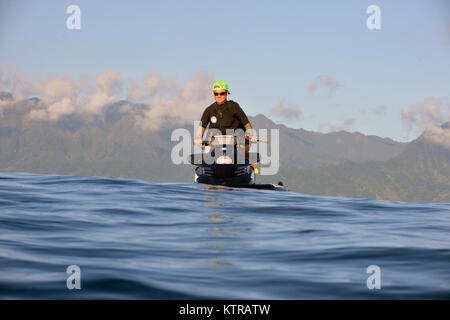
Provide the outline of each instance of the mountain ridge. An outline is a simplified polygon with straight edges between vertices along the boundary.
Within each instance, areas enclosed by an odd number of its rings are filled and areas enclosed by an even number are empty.
[[[384,161],[370,161],[362,163],[357,163],[347,160],[340,164],[330,164],[317,167],[286,171],[282,170],[281,174],[288,185],[293,182],[291,176],[296,176],[296,191],[316,195],[341,196],[360,198],[382,199],[396,201],[435,202],[450,202],[450,149],[426,139],[425,131],[421,136],[408,144],[400,155]]]
[[[171,160],[170,152],[175,143],[170,140],[173,127],[166,127],[157,131],[146,131],[136,125],[135,114],[148,110],[149,106],[136,104],[130,105],[125,99],[105,106],[103,114],[92,117],[88,121],[80,115],[74,114],[63,116],[58,121],[36,120],[27,117],[30,111],[39,108],[41,100],[36,97],[8,104],[13,96],[0,94],[0,98],[4,103],[0,115],[0,171],[103,176],[145,179],[157,182],[193,182],[193,167],[189,165],[174,165]],[[425,132],[417,139],[408,143],[400,143],[388,138],[345,132],[320,133],[301,129],[294,129],[275,122],[261,114],[248,117],[255,128],[280,129],[280,172],[274,176],[257,176],[257,182],[272,183],[282,179],[292,191],[321,195],[335,195],[384,199],[403,201],[450,201],[450,196],[445,192],[448,187],[448,153],[437,144],[430,143]],[[184,129],[194,132],[193,126],[185,125]],[[450,127],[448,123],[442,125],[443,129]]]

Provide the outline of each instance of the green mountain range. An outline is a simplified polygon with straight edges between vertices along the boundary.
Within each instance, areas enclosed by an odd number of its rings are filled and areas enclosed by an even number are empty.
[[[341,196],[359,198],[384,199],[396,201],[429,202],[450,202],[450,150],[427,140],[422,136],[408,144],[400,155],[385,161],[370,161],[362,163],[356,163],[352,161],[346,161],[337,165],[325,165],[315,168],[286,170],[282,169],[280,173],[288,186],[295,183],[295,190],[302,193],[317,195]]]
[[[121,112],[120,107],[127,101],[120,101],[106,107],[104,113],[88,122],[78,115],[63,116],[57,121],[33,120],[26,116],[30,110],[38,107],[39,99],[35,98],[13,103],[12,96],[6,93],[0,93],[0,100],[14,104],[5,108],[0,116],[0,172],[24,172],[73,175],[120,177],[162,182],[193,182],[193,165],[174,165],[169,156],[175,143],[170,140],[173,127],[157,131],[146,131],[136,126],[133,112]],[[449,150],[429,142],[422,137],[408,144],[396,142],[390,139],[364,135],[360,133],[336,132],[325,134],[299,129],[293,129],[273,122],[261,114],[249,118],[255,128],[280,129],[280,172],[275,176],[260,176],[256,179],[262,183],[283,180],[290,190],[314,195],[330,195],[411,201],[450,201]],[[149,106],[143,105],[132,105],[136,112]],[[192,125],[185,129],[194,132]]]

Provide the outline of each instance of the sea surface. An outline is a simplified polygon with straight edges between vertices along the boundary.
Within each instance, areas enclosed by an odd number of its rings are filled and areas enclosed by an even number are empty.
[[[18,173],[0,173],[0,299],[450,299],[450,203],[402,203],[376,200],[310,196],[292,192],[244,189],[217,188],[191,183],[156,183],[140,180],[94,177],[80,177]],[[81,273],[67,273],[68,266],[78,266]],[[78,282],[81,289],[67,289]]]

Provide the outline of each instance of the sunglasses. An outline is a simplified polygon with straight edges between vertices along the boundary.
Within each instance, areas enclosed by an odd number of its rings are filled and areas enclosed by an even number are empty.
[[[220,96],[218,95],[223,96],[227,94],[227,92],[223,92],[217,93],[219,92],[214,92],[214,96]]]

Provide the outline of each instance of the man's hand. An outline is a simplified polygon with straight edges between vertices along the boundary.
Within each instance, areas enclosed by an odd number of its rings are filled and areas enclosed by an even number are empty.
[[[202,138],[198,138],[198,137],[194,139],[194,144],[197,145],[201,147],[202,145]]]
[[[251,142],[257,142],[258,140],[256,137],[252,136],[249,137],[249,138]]]

